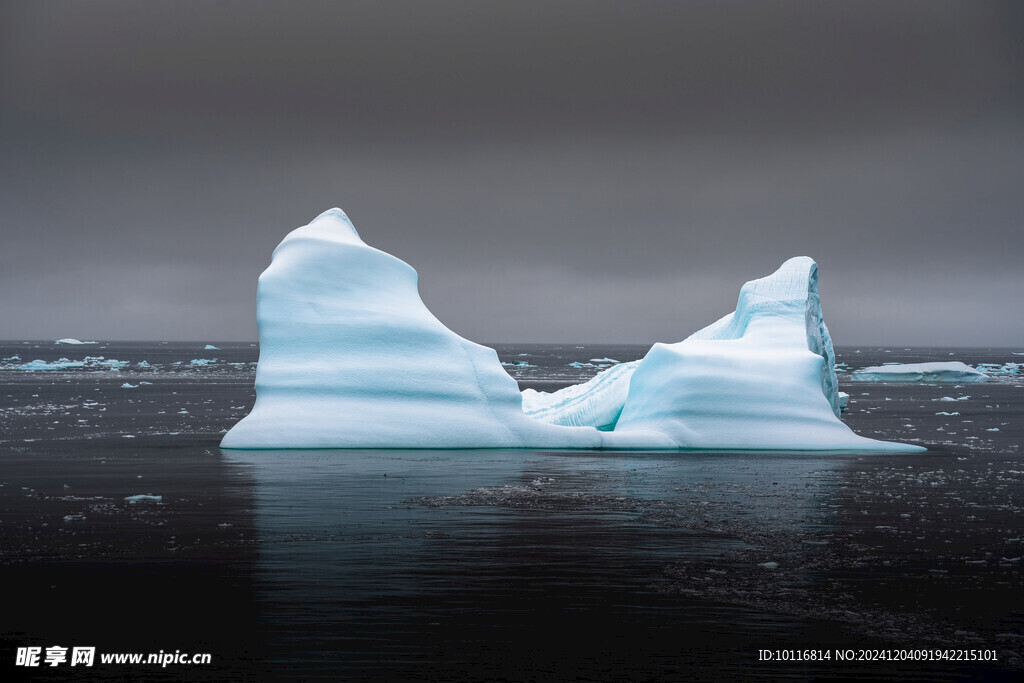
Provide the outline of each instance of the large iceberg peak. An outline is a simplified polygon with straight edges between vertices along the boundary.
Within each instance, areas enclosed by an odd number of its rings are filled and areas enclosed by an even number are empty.
[[[298,240],[311,240],[367,246],[360,237],[354,225],[344,211],[335,207],[320,214],[307,225],[297,228],[289,233],[279,245],[278,250],[291,242]],[[275,258],[278,253],[275,249]]]
[[[335,223],[339,227],[350,232],[358,237],[358,234],[351,220],[343,210],[337,207],[334,207],[325,211],[315,218],[309,225],[324,224],[331,222]]]
[[[257,303],[260,355],[256,376],[256,402],[253,410],[224,437],[222,445],[228,448],[422,447],[431,448],[504,447],[598,447],[602,443],[597,430],[568,430],[530,419],[522,412],[522,398],[515,381],[504,371],[494,350],[461,338],[436,319],[419,298],[416,271],[402,260],[363,243],[342,210],[334,208],[288,234],[274,252],[270,266],[259,277]]]

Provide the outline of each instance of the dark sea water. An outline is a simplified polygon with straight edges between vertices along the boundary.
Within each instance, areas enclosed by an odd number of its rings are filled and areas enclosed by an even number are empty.
[[[547,451],[220,451],[219,438],[251,408],[257,348],[251,344],[115,343],[72,345],[0,341],[0,576],[5,590],[0,617],[0,669],[25,680],[630,680],[859,678],[877,680],[1020,679],[1024,652],[1024,420],[1024,376],[1015,373],[1024,349],[838,349],[841,388],[852,396],[844,420],[861,435],[924,444],[929,452],[905,455]],[[642,357],[645,347],[594,345],[496,345],[501,359],[523,387],[551,390],[586,379],[611,363]],[[15,666],[17,647],[95,646],[98,652],[209,652],[211,665]],[[848,371],[879,363],[960,360],[990,372],[990,381],[974,385],[851,383]],[[759,661],[758,651],[859,650],[994,651],[998,662]]]

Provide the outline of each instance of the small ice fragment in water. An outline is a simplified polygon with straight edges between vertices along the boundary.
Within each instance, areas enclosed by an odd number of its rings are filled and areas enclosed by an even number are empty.
[[[205,345],[204,350],[218,350],[218,347],[215,346],[210,344],[206,344],[208,345]]]
[[[143,494],[128,496],[123,499],[130,504],[134,504],[142,502],[153,502],[158,503],[162,502],[162,496]]]
[[[780,565],[776,562],[769,561],[771,562],[766,562],[758,564],[759,567],[770,570],[776,570]]]

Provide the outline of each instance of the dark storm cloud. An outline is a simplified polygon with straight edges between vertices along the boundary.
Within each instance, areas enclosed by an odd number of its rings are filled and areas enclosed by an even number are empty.
[[[0,337],[245,338],[254,336],[254,281],[281,236],[331,205],[343,206],[368,242],[410,261],[420,272],[424,300],[453,329],[478,340],[674,341],[731,309],[741,282],[768,273],[787,257],[806,252],[821,264],[825,311],[838,343],[1021,344],[1024,323],[1007,311],[1024,293],[1021,228],[1024,145],[1021,42],[1024,26],[1019,5],[986,3],[144,3],[22,3],[3,4],[0,62],[0,219],[4,227]]]

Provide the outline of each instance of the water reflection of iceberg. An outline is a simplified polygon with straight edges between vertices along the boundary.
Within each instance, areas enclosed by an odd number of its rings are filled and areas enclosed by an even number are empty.
[[[665,667],[691,672],[695,662],[676,659],[681,631],[691,635],[693,646],[713,650],[784,633],[808,634],[804,621],[658,592],[667,565],[684,559],[705,560],[750,547],[742,536],[760,529],[783,529],[792,534],[817,533],[829,522],[819,503],[836,465],[834,456],[799,454],[698,454],[683,459],[668,453],[497,450],[413,451],[377,450],[227,451],[225,457],[246,467],[255,480],[255,521],[260,542],[256,574],[262,621],[268,625],[269,656],[282,667],[330,671],[341,677],[400,671],[404,676],[492,678],[514,671],[561,672],[564,667],[659,672]]]

